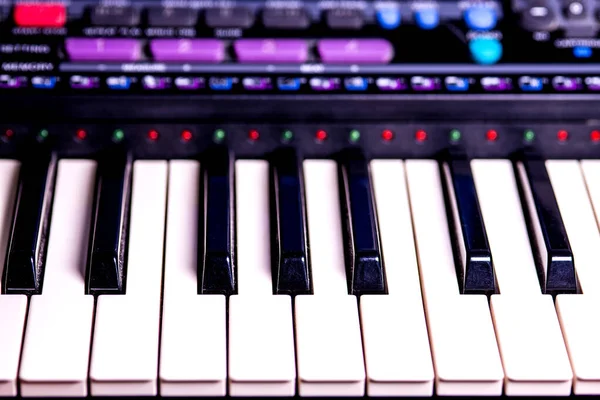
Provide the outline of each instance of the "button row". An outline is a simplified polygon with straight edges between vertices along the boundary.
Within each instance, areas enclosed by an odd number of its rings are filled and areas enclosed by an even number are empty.
[[[390,62],[394,55],[394,49],[388,41],[381,39],[324,39],[317,42],[316,50],[323,63],[348,63],[385,64]],[[309,60],[310,47],[307,41],[299,39],[242,39],[234,42],[233,48],[238,61],[244,63],[303,63]],[[119,61],[126,62],[139,61],[142,57],[143,49],[142,42],[134,39],[114,38],[109,39],[97,38],[68,38],[66,42],[66,50],[71,61]],[[226,44],[218,39],[155,39],[150,42],[150,50],[155,61],[196,62],[207,62],[214,63],[223,62],[226,57]]]

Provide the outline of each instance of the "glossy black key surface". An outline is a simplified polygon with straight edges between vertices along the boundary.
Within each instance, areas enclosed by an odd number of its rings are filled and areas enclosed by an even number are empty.
[[[11,236],[3,279],[3,293],[41,294],[43,274],[50,222],[55,180],[56,155],[43,148],[32,150],[22,161]]]
[[[98,166],[96,184],[96,196],[94,218],[92,222],[92,235],[90,249],[89,263],[86,282],[87,286],[87,293],[92,294],[112,293],[116,294],[125,292],[125,283],[124,279],[128,234],[129,212],[131,192],[131,156],[121,149],[115,149],[102,155],[98,161]]]
[[[235,233],[234,196],[234,181],[233,158],[223,146],[208,150],[207,156],[202,163],[203,168],[201,190],[201,199],[204,199],[199,226],[199,244],[198,287],[199,293],[235,295],[236,289],[235,261],[234,248]]]
[[[271,206],[272,250],[274,292],[278,294],[306,294],[311,292],[311,277],[308,260],[306,218],[303,187],[302,169],[294,148],[285,148],[277,151],[273,154],[271,166]]]
[[[577,293],[577,282],[573,255],[565,227],[561,216],[560,211],[544,161],[537,159],[526,159],[517,164],[522,200],[530,234],[532,246],[537,259],[538,273],[544,293],[550,294]]]
[[[476,189],[469,161],[465,158],[451,158],[443,164],[446,194],[449,205],[448,213],[451,229],[451,233],[455,256],[457,260],[457,270],[461,292],[465,294],[484,294],[489,295],[495,293],[495,280],[492,257],[483,218],[478,200]]]
[[[357,150],[352,150],[341,155],[339,167],[339,174],[342,220],[345,242],[345,256],[347,272],[349,283],[349,292],[356,295],[367,294],[382,294],[386,292],[386,286],[384,269],[381,254],[376,215],[370,181],[368,164],[363,154]]]

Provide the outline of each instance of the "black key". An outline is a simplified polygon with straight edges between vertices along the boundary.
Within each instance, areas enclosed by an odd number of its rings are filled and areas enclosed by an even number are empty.
[[[91,10],[91,23],[95,25],[106,26],[138,26],[140,23],[140,11],[133,7],[106,6],[98,5]]]
[[[89,266],[87,272],[87,293],[96,295],[106,293],[120,294],[125,292],[125,284],[124,277],[128,236],[129,214],[131,191],[131,175],[132,161],[131,156],[121,149],[117,149],[103,154],[98,161],[98,169],[97,173],[95,211],[92,223],[92,236],[90,246]]]
[[[262,14],[263,25],[267,28],[272,29],[307,29],[310,24],[309,16],[304,8],[266,8]]]
[[[199,293],[210,294],[223,294],[230,295],[236,293],[236,285],[234,243],[235,236],[234,193],[234,180],[233,159],[225,147],[219,147],[209,150],[203,164],[200,198],[204,199],[202,212],[200,214],[203,220],[200,224],[199,245],[198,287]]]
[[[522,202],[528,224],[532,246],[537,259],[538,273],[544,293],[549,294],[577,293],[577,282],[574,263],[574,258],[559,208],[544,161],[543,160],[527,159],[517,163],[517,171],[519,178]]]
[[[449,222],[455,257],[457,262],[457,271],[461,292],[465,294],[484,294],[489,295],[495,293],[495,277],[491,252],[483,219],[469,162],[466,158],[456,157],[444,162],[442,166],[448,207]]]
[[[3,279],[4,285],[4,293],[17,294],[41,294],[43,274],[51,215],[57,158],[55,154],[41,148],[38,150],[34,150],[22,160],[17,198],[16,202],[12,232]]]
[[[250,28],[254,23],[255,18],[254,13],[250,9],[243,7],[225,7],[221,8],[215,8],[207,9],[205,16],[207,25],[212,28]]]
[[[365,22],[365,18],[364,14],[362,10],[356,9],[335,8],[328,11],[326,15],[327,25],[332,29],[347,29],[358,30],[362,28]]]
[[[198,13],[195,9],[166,7],[163,8],[155,7],[148,10],[147,18],[148,18],[148,26],[169,27],[191,27],[196,25],[198,17]]]
[[[356,295],[367,294],[381,294],[386,292],[385,276],[381,254],[377,222],[369,174],[368,164],[363,154],[359,150],[354,150],[343,153],[339,167],[339,176],[341,203],[342,221],[345,243],[345,255],[347,274],[349,281],[349,292]]]
[[[302,170],[299,160],[293,148],[284,148],[275,152],[271,165],[271,197],[272,253],[274,290],[275,294],[307,294],[311,292],[311,277],[310,273],[307,246],[308,241]]]

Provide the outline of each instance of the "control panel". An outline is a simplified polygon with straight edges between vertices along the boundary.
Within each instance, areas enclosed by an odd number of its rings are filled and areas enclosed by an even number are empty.
[[[88,95],[112,93],[125,94],[195,93],[212,94],[396,94],[529,94],[544,93],[579,94],[600,92],[600,38],[600,2],[595,0],[373,0],[105,0],[101,1],[77,0],[0,0],[0,91],[74,93]]]

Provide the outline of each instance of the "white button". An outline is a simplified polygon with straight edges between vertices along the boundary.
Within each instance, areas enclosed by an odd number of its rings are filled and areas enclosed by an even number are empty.
[[[169,163],[169,182],[165,258],[165,267],[160,358],[160,392],[162,396],[222,396],[226,394],[227,363],[226,302],[225,295],[198,295],[197,282],[197,256],[200,168],[198,161],[186,160],[176,160]]]
[[[126,286],[126,295],[103,295],[98,297],[90,371],[91,391],[93,396],[112,395],[144,395],[155,396],[157,392],[161,290],[162,284],[163,249],[166,209],[168,164],[163,161],[136,161],[134,164]]]
[[[366,295],[361,297],[360,306],[363,341],[368,381],[367,390],[369,396],[431,396],[433,392],[434,373],[421,293],[420,284],[405,177],[404,164],[399,160],[376,160],[371,162],[371,170],[388,290],[389,295]]]
[[[436,392],[440,395],[501,395],[504,376],[486,296],[476,295],[460,295],[448,226],[439,167],[435,161],[423,160],[408,160],[406,164],[407,177],[421,277],[422,286],[424,294],[431,345],[436,373]]]

